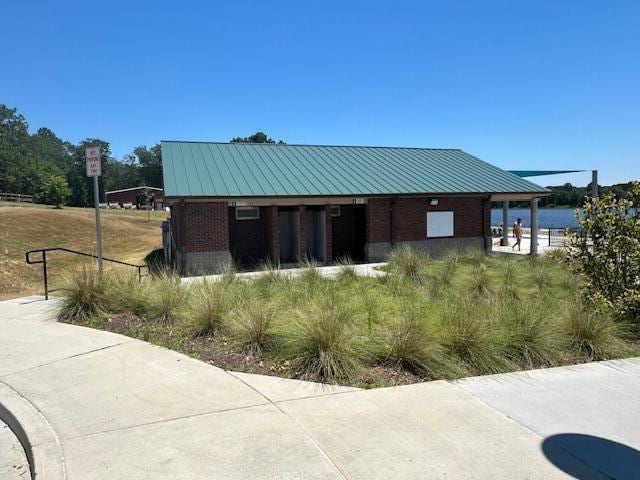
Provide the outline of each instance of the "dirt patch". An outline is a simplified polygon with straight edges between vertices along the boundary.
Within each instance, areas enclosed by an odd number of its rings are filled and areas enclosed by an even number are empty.
[[[372,388],[388,386],[405,385],[423,382],[427,380],[419,376],[398,366],[386,366],[380,365],[368,368],[358,375],[355,384],[362,388]]]
[[[139,327],[145,322],[132,313],[128,312],[113,315],[105,319],[104,328],[107,330],[115,333],[124,334],[132,329],[132,328]]]

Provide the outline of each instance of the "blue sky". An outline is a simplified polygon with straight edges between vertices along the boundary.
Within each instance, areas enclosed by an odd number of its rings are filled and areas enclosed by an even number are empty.
[[[96,135],[109,141],[118,158],[142,144],[153,145],[161,139],[226,141],[261,129],[274,138],[293,143],[458,147],[506,169],[599,169],[601,185],[640,178],[640,1],[403,1],[145,2],[27,1],[4,2],[0,86],[0,102],[19,108],[34,130],[45,125],[72,142]],[[548,178],[540,183],[588,183],[589,173]]]

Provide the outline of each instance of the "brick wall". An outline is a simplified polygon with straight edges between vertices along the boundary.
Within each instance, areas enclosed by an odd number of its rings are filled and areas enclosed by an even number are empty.
[[[429,197],[399,198],[395,200],[387,198],[370,198],[367,205],[368,243],[389,242],[391,239],[391,231],[393,231],[393,241],[417,241],[427,239],[426,232],[426,212],[431,211],[454,211],[454,237],[480,237],[488,234],[490,222],[490,201],[484,197],[437,197],[439,201],[437,206],[429,205]],[[390,228],[390,209],[393,203],[393,229]],[[485,229],[483,233],[483,219]]]
[[[230,251],[244,257],[259,260],[270,257],[276,262],[279,258],[279,248],[277,207],[260,207],[260,220],[235,220],[235,210],[220,202],[179,202],[172,205],[171,228],[177,250],[191,253],[225,251]],[[367,242],[371,244],[389,242],[391,238],[390,207],[394,203],[393,242],[426,240],[426,211],[454,211],[454,235],[459,238],[488,236],[490,221],[490,202],[486,197],[439,197],[439,206],[430,206],[428,197],[394,198],[369,198],[366,208],[367,230]],[[340,220],[332,219],[327,207],[327,258],[332,259],[340,249]],[[305,238],[305,207],[300,205],[300,248],[301,258],[306,258]],[[343,222],[348,219],[348,208],[356,208],[344,206]],[[485,231],[483,233],[483,207]],[[354,225],[345,225],[346,230]]]
[[[177,249],[187,252],[207,252],[229,250],[228,206],[224,203],[216,202],[194,202],[192,203],[177,203],[172,206],[171,226]]]

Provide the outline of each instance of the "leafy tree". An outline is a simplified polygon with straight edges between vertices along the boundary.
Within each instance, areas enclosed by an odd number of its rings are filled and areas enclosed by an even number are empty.
[[[163,184],[162,171],[162,165],[161,148],[160,144],[157,144],[149,149],[145,146],[140,146],[134,149],[134,154],[137,158],[140,171],[140,180],[143,185],[162,188]]]
[[[18,114],[16,110],[0,103],[0,191],[16,193],[32,193],[25,184],[27,172],[33,175],[36,166],[34,157],[30,153],[27,147],[28,133],[28,124],[22,115]]]
[[[67,181],[64,177],[57,175],[49,175],[45,177],[41,189],[36,198],[38,202],[55,205],[56,207],[61,208],[66,202],[71,192],[70,191]]]
[[[618,196],[608,193],[598,198],[588,198],[584,206],[583,215],[578,217],[580,233],[570,235],[567,252],[572,264],[586,279],[583,294],[586,300],[596,305],[612,308],[620,317],[632,321],[640,327],[640,209],[640,183],[632,182],[630,191],[623,196]]]
[[[66,172],[70,153],[66,143],[55,135],[55,133],[46,127],[38,128],[36,133],[30,136],[30,146],[35,155],[45,164],[58,175],[64,175]]]
[[[281,140],[275,141],[269,137],[264,133],[259,131],[254,134],[247,137],[235,137],[230,140],[231,143],[269,143],[273,144],[276,143],[280,144],[284,144],[285,142]]]

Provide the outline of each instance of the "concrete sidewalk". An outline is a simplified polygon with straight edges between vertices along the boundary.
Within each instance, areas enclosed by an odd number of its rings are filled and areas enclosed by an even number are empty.
[[[0,404],[24,421],[25,434],[35,434],[34,458],[62,464],[57,470],[47,464],[49,475],[36,478],[103,479],[246,479],[326,479],[426,479],[430,478],[471,479],[544,479],[567,478],[610,478],[615,470],[601,458],[594,462],[571,442],[548,444],[547,439],[561,431],[597,435],[640,449],[639,401],[640,360],[632,360],[448,382],[441,381],[367,391],[224,371],[182,355],[120,335],[52,322],[52,302],[21,303],[0,301]]]
[[[357,275],[367,277],[375,277],[384,276],[385,272],[379,269],[387,263],[365,263],[363,264],[354,264],[351,266]],[[344,267],[336,264],[331,266],[320,266],[316,267],[319,275],[328,278],[333,278],[337,276]],[[210,275],[188,277],[182,277],[182,284],[192,284],[192,283],[205,280],[214,282],[219,281],[224,277],[220,274]],[[278,270],[285,278],[295,278],[304,272],[305,268],[291,267],[293,268],[279,268]],[[258,270],[256,271],[240,272],[236,273],[236,277],[240,279],[247,279],[258,278],[270,272]]]

